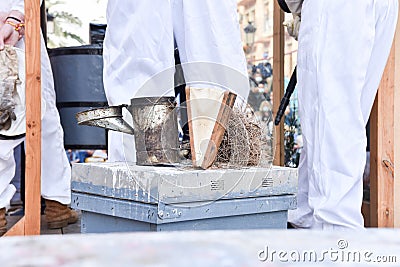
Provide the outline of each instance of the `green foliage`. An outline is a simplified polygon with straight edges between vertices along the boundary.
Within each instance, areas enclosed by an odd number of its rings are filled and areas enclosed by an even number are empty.
[[[71,43],[71,39],[75,43],[84,44],[84,40],[73,31],[74,27],[78,27],[82,26],[82,22],[79,18],[68,12],[62,10],[62,6],[65,5],[67,0],[46,0],[46,7],[48,11],[54,18],[54,27],[53,32],[48,32],[48,47],[52,48],[56,47],[67,46]]]

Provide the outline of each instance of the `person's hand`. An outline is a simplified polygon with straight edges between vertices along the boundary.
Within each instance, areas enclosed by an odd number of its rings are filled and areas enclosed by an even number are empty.
[[[13,10],[6,14],[3,12],[0,13],[0,50],[4,50],[4,45],[8,45],[15,46],[19,40],[23,37],[24,33],[24,14],[15,10]]]
[[[0,29],[0,50],[2,50],[4,49],[4,45],[9,45],[14,46],[21,38],[22,37],[19,30],[17,30],[15,26],[11,25],[6,22]],[[16,25],[19,23],[13,23]]]
[[[299,31],[301,22],[301,15],[299,14],[293,14],[293,19],[284,22],[283,25],[287,27],[288,34],[291,36],[296,40],[298,40]]]

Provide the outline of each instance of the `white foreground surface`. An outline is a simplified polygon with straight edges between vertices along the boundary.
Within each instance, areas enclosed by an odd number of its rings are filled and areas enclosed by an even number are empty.
[[[309,266],[318,264],[322,266],[342,265],[355,266],[398,266],[400,262],[400,230],[372,229],[367,231],[355,232],[321,232],[293,230],[269,231],[216,231],[149,233],[106,234],[98,235],[39,236],[35,237],[9,237],[0,239],[0,256],[1,266],[123,266],[251,266]],[[265,250],[268,249],[268,258],[264,261],[259,260],[266,257]],[[316,259],[309,259],[311,254],[316,255]],[[382,263],[385,259],[393,262]]]

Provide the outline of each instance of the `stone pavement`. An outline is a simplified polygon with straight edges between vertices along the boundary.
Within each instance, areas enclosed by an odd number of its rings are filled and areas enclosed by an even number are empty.
[[[67,227],[60,229],[47,229],[46,224],[46,220],[44,215],[42,215],[41,218],[41,235],[60,235],[73,234],[77,234],[81,232],[81,226],[80,217],[77,223],[69,225]],[[13,216],[8,215],[6,219],[7,219],[7,228],[9,229],[23,216],[17,215],[11,215]],[[79,214],[80,215],[80,211]]]

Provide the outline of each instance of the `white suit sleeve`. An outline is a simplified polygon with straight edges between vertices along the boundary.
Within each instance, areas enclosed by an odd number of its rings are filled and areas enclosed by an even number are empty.
[[[286,2],[291,12],[296,14],[300,14],[301,13],[302,3],[303,5],[303,0],[286,0]]]
[[[14,0],[12,5],[11,10],[19,11],[20,12],[24,14],[24,0]]]

